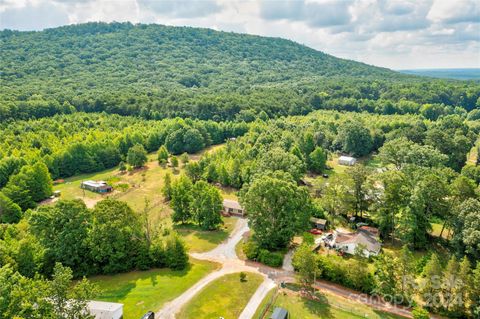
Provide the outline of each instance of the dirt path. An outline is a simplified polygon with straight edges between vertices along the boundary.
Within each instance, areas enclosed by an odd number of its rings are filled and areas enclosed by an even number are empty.
[[[156,318],[167,319],[174,319],[177,313],[197,294],[206,286],[213,281],[225,275],[240,272],[252,272],[264,276],[265,280],[258,288],[251,298],[241,314],[239,319],[251,319],[255,313],[258,307],[271,289],[277,284],[283,281],[288,282],[295,282],[295,274],[291,263],[293,250],[289,251],[285,257],[282,269],[276,269],[254,262],[240,260],[236,254],[235,248],[242,238],[245,233],[249,231],[248,224],[246,219],[239,219],[237,222],[233,231],[229,238],[212,250],[204,253],[194,253],[190,254],[193,258],[221,263],[222,267],[219,270],[212,273],[203,278],[177,298],[165,304],[163,308],[156,314]],[[358,302],[365,304],[379,310],[408,318],[412,318],[411,311],[407,308],[393,305],[383,301],[344,287],[324,281],[318,280],[314,286],[318,290],[328,292]],[[441,319],[441,317],[431,316],[434,319]]]
[[[206,286],[213,281],[225,275],[240,272],[250,272],[262,275],[265,279],[251,298],[247,305],[240,316],[243,319],[251,319],[257,308],[267,294],[275,285],[274,281],[267,274],[261,266],[256,264],[250,265],[239,259],[236,254],[235,247],[242,238],[244,233],[249,231],[247,220],[240,218],[237,222],[233,231],[229,238],[212,250],[204,253],[195,253],[189,254],[194,258],[216,262],[222,264],[222,268],[217,271],[210,274],[202,279],[178,297],[165,305],[160,311],[156,313],[156,318],[167,319],[174,319],[176,315],[182,308],[186,304],[198,293]]]
[[[276,286],[275,282],[271,278],[266,278],[264,282],[259,286],[257,290],[251,298],[241,314],[240,313],[239,319],[249,319],[253,318],[254,314],[270,290]]]

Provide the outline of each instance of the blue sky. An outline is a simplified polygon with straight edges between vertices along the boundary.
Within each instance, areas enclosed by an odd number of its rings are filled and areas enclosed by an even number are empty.
[[[93,21],[124,21],[205,27],[220,30],[287,38],[333,55],[395,69],[420,68],[449,68],[480,67],[480,1],[472,0],[335,0],[269,0],[259,1],[231,0],[72,0],[0,0],[0,29],[37,30],[63,25]]]

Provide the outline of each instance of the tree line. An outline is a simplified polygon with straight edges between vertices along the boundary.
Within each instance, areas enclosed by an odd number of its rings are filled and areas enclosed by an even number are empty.
[[[77,174],[94,172],[114,167],[124,161],[135,167],[142,166],[146,161],[146,152],[156,151],[163,145],[173,154],[194,153],[210,145],[220,143],[229,138],[243,134],[249,129],[246,123],[221,122],[176,119],[159,121],[152,121],[114,115],[96,114],[79,114],[56,116],[52,118],[28,121],[19,121],[5,125],[0,132],[1,139],[0,164],[0,195],[4,203],[9,198],[23,210],[35,207],[36,203],[50,196],[52,192],[52,180],[69,177]],[[0,222],[18,221],[18,215],[15,209],[11,208],[0,214]],[[19,132],[23,132],[21,140],[18,136]]]
[[[80,25],[61,27],[38,32],[0,31],[0,38],[4,44],[0,66],[3,71],[1,80],[3,89],[0,95],[0,122],[44,117],[75,112],[105,112],[113,114],[140,116],[146,119],[160,120],[169,117],[186,117],[217,121],[232,120],[250,120],[263,113],[271,118],[289,115],[301,115],[317,109],[330,109],[387,114],[419,113],[430,119],[446,114],[470,112],[479,108],[480,85],[472,81],[437,80],[417,77],[334,57],[287,40],[213,31],[204,29],[153,25],[133,25],[129,23],[88,23]]]

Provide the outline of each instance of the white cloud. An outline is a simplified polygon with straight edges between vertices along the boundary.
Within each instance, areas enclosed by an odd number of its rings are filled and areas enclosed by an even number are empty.
[[[176,0],[0,0],[0,28],[9,28],[23,30],[35,30],[67,24],[94,21],[123,21],[204,27],[220,30],[287,38],[337,56],[391,68],[438,67],[480,67],[480,6],[476,0],[337,0]]]

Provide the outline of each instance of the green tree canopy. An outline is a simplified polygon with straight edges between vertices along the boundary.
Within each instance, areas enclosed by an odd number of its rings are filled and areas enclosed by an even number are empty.
[[[147,161],[147,153],[142,144],[137,144],[133,146],[128,150],[127,159],[127,163],[131,165],[136,168],[138,168],[144,166]]]
[[[266,175],[257,177],[248,188],[246,192],[241,195],[241,201],[249,216],[249,224],[253,231],[256,239],[261,246],[270,249],[283,248],[288,244],[298,230],[306,225],[310,216],[311,208],[311,200],[307,190],[297,186],[295,182],[281,178],[275,174],[271,176]]]

